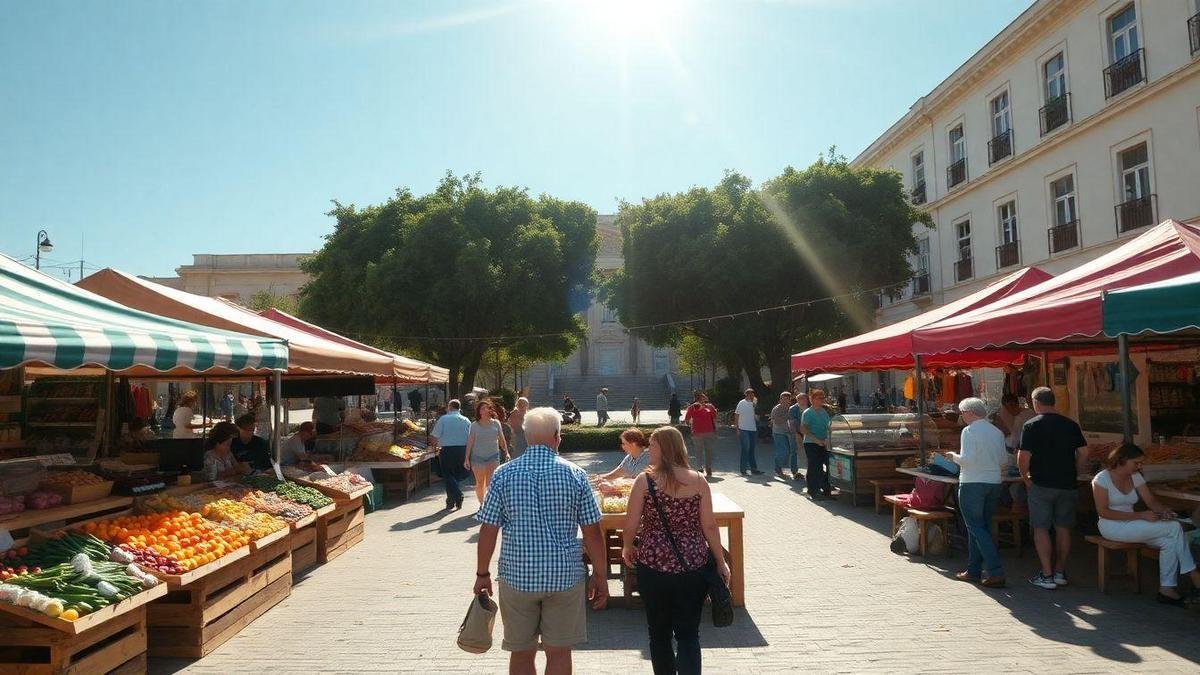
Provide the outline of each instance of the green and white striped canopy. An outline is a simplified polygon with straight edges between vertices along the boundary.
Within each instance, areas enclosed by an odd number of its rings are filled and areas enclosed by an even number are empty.
[[[288,364],[288,350],[285,341],[209,328],[132,309],[33,270],[0,253],[0,369],[26,364],[42,364],[62,369],[96,365],[116,372],[140,367],[162,372],[180,370],[197,372],[218,371],[284,370]]]

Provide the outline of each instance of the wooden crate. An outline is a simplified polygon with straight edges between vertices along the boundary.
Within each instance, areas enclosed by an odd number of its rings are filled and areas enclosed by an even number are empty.
[[[289,540],[291,545],[293,584],[299,576],[316,566],[318,558],[317,545],[317,529],[315,524],[296,529]]]
[[[210,653],[290,594],[292,580],[291,537],[281,539],[235,562],[170,592],[163,598],[148,607],[150,656],[184,658],[201,658]]]
[[[66,673],[79,674],[145,672],[145,660],[147,647],[147,606],[143,605],[107,620],[84,632],[72,634],[12,615],[0,615],[0,672],[29,674],[54,673]]]
[[[365,515],[361,496],[344,503],[339,503],[337,509],[317,520],[317,534],[316,538],[318,561],[322,564],[328,563],[363,540]]]

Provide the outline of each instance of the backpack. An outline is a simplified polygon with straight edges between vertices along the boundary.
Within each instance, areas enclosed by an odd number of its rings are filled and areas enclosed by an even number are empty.
[[[893,537],[890,547],[892,552],[903,555],[911,551],[916,552],[920,550],[919,541],[919,529],[917,521],[909,516],[902,518]]]

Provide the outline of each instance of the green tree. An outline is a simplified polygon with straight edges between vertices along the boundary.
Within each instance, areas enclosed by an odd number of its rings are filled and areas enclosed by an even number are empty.
[[[278,309],[291,314],[295,314],[298,308],[298,304],[295,298],[291,296],[276,293],[273,287],[253,293],[247,305],[247,308],[257,312],[272,308]]]
[[[790,355],[871,327],[873,288],[903,286],[913,273],[906,258],[917,250],[911,224],[932,221],[907,201],[899,173],[854,167],[832,152],[805,170],[789,168],[757,190],[745,176],[729,172],[717,186],[646,199],[638,204],[622,203],[617,219],[624,236],[625,268],[605,285],[604,293],[628,327],[683,322],[676,325],[638,331],[653,344],[678,344],[688,334],[701,339],[734,362],[765,401],[790,385]],[[765,366],[772,375],[769,387],[760,374]],[[727,316],[759,308],[765,311],[734,317]],[[782,311],[766,308],[805,303]],[[701,321],[688,320],[723,315],[727,317]]]
[[[338,221],[321,250],[302,264],[313,278],[302,290],[300,311],[306,319],[360,336],[374,344],[413,352],[448,368],[452,395],[471,390],[485,352],[499,342],[513,358],[539,359],[562,358],[573,350],[584,327],[576,313],[586,307],[596,252],[596,213],[586,205],[543,196],[532,198],[526,189],[509,187],[485,189],[478,174],[458,178],[448,173],[433,192],[419,197],[404,188],[386,203],[361,209],[336,203],[330,214]]]

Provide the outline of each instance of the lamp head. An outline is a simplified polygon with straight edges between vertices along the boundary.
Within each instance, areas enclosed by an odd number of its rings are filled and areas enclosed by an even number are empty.
[[[47,253],[53,251],[53,246],[48,237],[45,233],[43,233],[38,244],[39,251],[43,253]]]

